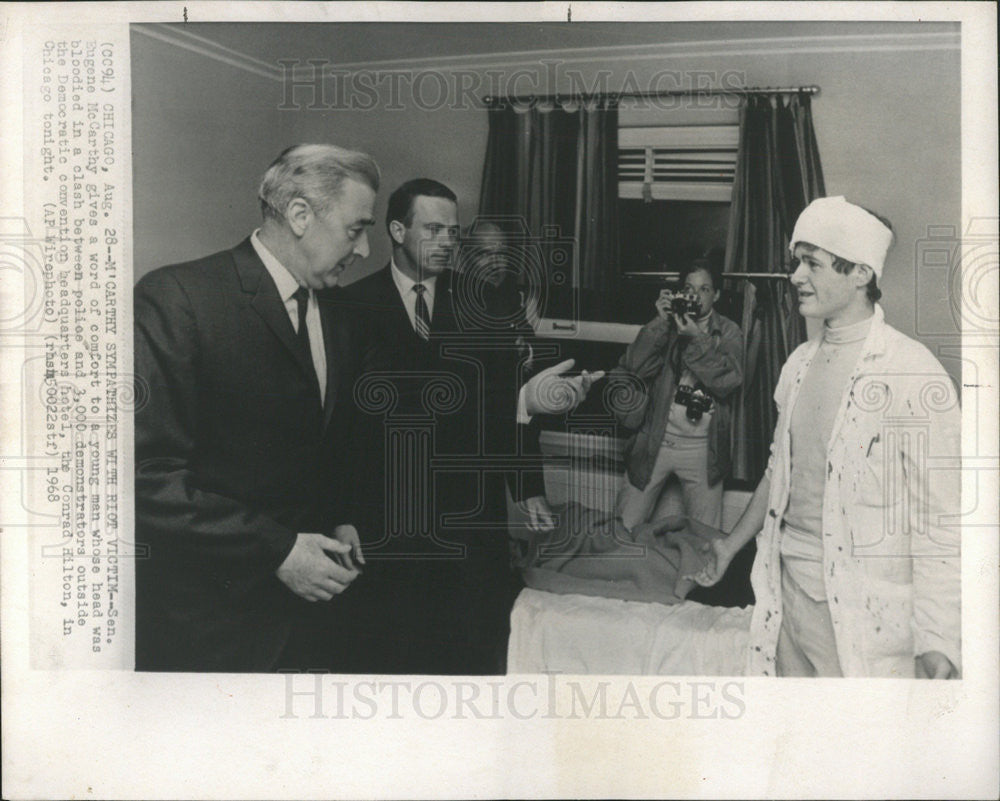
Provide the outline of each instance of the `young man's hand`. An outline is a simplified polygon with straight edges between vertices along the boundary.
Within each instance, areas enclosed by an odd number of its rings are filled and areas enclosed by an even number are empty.
[[[722,531],[682,515],[676,515],[657,521],[637,526],[632,533],[636,542],[669,532],[682,531],[698,536],[702,541],[698,548],[698,552],[705,561],[703,568],[695,575],[685,575],[680,578],[694,581],[699,585],[707,587],[715,584],[721,579],[739,548],[735,546],[731,536],[726,536]]]
[[[700,552],[706,563],[696,575],[684,577],[694,580],[699,586],[708,587],[715,585],[722,579],[736,553],[729,537],[716,535],[720,532],[696,521],[688,521],[688,526],[693,533],[698,533],[707,539],[710,534],[714,536],[700,547]]]
[[[917,678],[938,679],[952,679],[957,678],[957,669],[943,653],[936,651],[932,651],[917,656],[915,660],[915,673]]]

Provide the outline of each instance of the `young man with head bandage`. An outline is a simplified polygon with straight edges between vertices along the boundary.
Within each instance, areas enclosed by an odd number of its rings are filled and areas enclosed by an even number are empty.
[[[824,321],[822,332],[795,350],[783,367],[774,396],[779,414],[766,473],[732,535],[712,542],[709,566],[694,578],[706,587],[720,580],[734,554],[752,537],[757,535],[757,555],[751,576],[755,599],[747,666],[750,675],[956,678],[960,671],[959,469],[960,459],[960,410],[956,390],[946,372],[926,348],[885,323],[878,285],[894,235],[887,221],[839,196],[814,200],[798,218],[790,242],[794,268],[791,276],[802,316]]]

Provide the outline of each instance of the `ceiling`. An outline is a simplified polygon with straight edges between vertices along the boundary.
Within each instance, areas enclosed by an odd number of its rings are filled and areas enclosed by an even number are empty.
[[[760,22],[482,23],[368,23],[328,23],[223,22],[215,23],[161,24],[142,26],[202,39],[242,55],[273,65],[281,59],[323,58],[342,66],[394,60],[448,58],[523,51],[552,51],[612,47],[780,37],[792,40],[802,37],[871,34],[954,33],[959,27],[954,23]]]

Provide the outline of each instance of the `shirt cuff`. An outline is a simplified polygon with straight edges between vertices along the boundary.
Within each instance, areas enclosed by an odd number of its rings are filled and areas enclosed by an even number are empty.
[[[533,417],[527,413],[526,394],[526,385],[522,385],[519,391],[517,409],[517,424],[526,425],[530,423]]]

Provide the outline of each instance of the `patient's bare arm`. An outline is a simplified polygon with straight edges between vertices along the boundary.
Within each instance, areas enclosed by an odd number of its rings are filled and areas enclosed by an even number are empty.
[[[691,577],[700,585],[707,587],[716,584],[724,575],[730,563],[735,556],[762,528],[766,517],[769,493],[769,479],[766,475],[761,480],[746,509],[730,535],[713,539],[704,545],[704,553],[707,558],[706,566],[696,575]],[[692,520],[689,525],[703,526]]]

